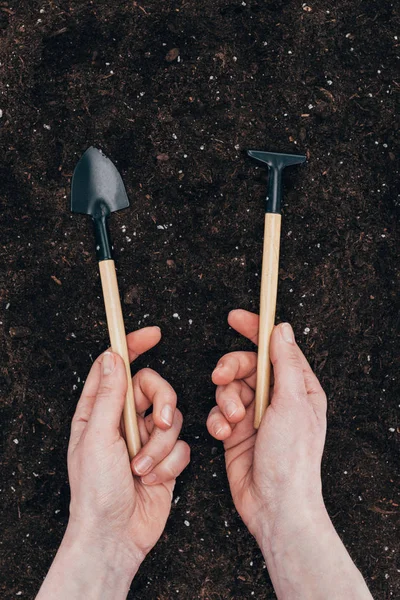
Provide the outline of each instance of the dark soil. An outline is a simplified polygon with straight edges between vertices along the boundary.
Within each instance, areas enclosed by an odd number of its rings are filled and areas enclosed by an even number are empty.
[[[134,581],[130,598],[142,599],[273,599],[274,595],[260,552],[235,512],[228,490],[221,445],[208,436],[204,424],[215,393],[209,376],[219,356],[228,350],[252,347],[227,327],[227,312],[237,306],[257,311],[266,174],[245,157],[248,148],[307,152],[307,166],[287,172],[277,319],[292,321],[298,340],[329,394],[329,426],[323,473],[326,502],[336,527],[376,598],[400,598],[398,551],[399,498],[398,494],[399,308],[398,213],[395,103],[398,90],[399,19],[389,0],[312,0],[306,7],[301,1],[259,0],[102,1],[14,0],[0,2],[1,218],[0,362],[1,410],[1,598],[34,598],[68,523],[69,492],[65,461],[70,421],[92,359],[108,345],[90,222],[69,212],[70,179],[79,156],[92,143],[103,149],[121,169],[132,207],[111,218],[127,330],[154,323],[163,327],[163,342],[134,366],[152,365],[176,387],[185,420],[183,436],[193,447],[193,462],[176,486],[177,497],[166,531]]]

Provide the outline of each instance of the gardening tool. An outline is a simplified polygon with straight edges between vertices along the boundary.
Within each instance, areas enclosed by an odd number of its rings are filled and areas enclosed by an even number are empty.
[[[288,166],[302,163],[306,160],[306,156],[248,150],[248,156],[268,165],[269,170],[268,193],[266,199],[263,253],[261,284],[258,353],[254,427],[258,429],[269,402],[271,371],[271,365],[269,353],[270,340],[275,320],[276,304],[278,281],[281,218],[282,174],[283,169]]]
[[[129,207],[129,202],[121,176],[112,162],[98,149],[90,147],[80,159],[73,174],[71,194],[71,210],[78,213],[89,214],[93,219],[96,247],[110,339],[112,351],[117,353],[123,358],[126,369],[128,388],[125,402],[123,419],[127,445],[130,458],[134,457],[141,448],[133,391],[128,351],[120,299],[114,262],[112,258],[112,247],[108,232],[107,219],[112,212]]]

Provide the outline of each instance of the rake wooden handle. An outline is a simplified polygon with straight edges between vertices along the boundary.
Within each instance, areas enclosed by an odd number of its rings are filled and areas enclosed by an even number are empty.
[[[257,369],[254,428],[258,429],[269,402],[271,371],[271,366],[269,350],[271,334],[274,326],[275,318],[278,280],[281,220],[281,215],[276,213],[265,213],[265,220],[262,268],[260,303],[260,312]]]
[[[125,401],[123,417],[128,452],[131,460],[138,453],[141,447],[140,435],[139,432],[133,391],[129,357],[124,324],[115,268],[115,264],[113,260],[103,260],[99,262],[99,267],[104,299],[108,327],[112,351],[120,355],[123,359],[125,364],[127,379],[127,393]]]

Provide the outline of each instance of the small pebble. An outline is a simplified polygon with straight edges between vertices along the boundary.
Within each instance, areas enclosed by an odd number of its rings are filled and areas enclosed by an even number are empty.
[[[17,326],[15,327],[10,327],[9,332],[10,337],[12,338],[19,339],[31,336],[31,332],[30,328],[22,326]]]

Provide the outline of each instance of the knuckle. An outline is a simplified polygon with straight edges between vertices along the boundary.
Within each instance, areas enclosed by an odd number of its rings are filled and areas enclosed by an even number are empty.
[[[154,375],[159,375],[154,370],[149,367],[145,367],[138,371],[137,376],[140,377],[145,378],[150,377]]]
[[[112,386],[111,386],[104,384],[99,388],[99,389],[96,396],[96,400],[99,401],[105,400],[109,399],[112,394],[115,393],[115,387],[113,390]]]

